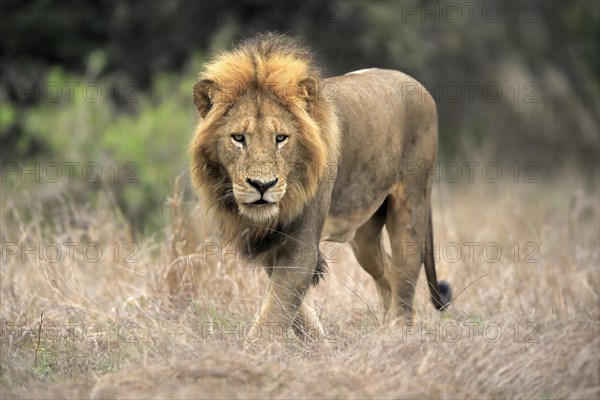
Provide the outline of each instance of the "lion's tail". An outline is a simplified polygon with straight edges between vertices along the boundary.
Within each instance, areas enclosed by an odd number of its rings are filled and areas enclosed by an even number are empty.
[[[432,214],[430,208],[428,216],[427,230],[425,248],[424,261],[426,276],[431,295],[432,304],[440,311],[446,309],[451,302],[452,296],[452,291],[448,282],[442,280],[438,282],[436,274],[433,246],[433,237]]]

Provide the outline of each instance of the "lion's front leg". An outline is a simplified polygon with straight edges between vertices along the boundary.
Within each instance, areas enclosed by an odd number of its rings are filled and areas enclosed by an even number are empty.
[[[306,344],[314,342],[320,339],[326,338],[326,332],[321,324],[315,311],[308,303],[308,299],[305,299],[299,310],[293,325],[293,329],[296,336]]]
[[[288,256],[283,259],[284,263],[278,262],[279,265],[270,268],[270,282],[258,318],[246,336],[246,345],[262,347],[270,343],[294,340],[290,328],[303,339],[317,336],[322,330],[317,318],[307,305],[303,305],[304,298],[310,286],[316,265],[316,258],[311,255],[304,254],[291,261]]]

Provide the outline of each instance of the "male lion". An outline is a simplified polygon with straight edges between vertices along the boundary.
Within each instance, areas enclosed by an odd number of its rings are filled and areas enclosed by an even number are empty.
[[[437,114],[434,100],[418,82],[399,71],[376,69],[363,70],[323,80],[308,51],[290,38],[268,33],[244,41],[231,51],[223,52],[205,66],[193,90],[193,98],[202,118],[191,145],[193,183],[205,208],[219,224],[225,239],[234,243],[244,257],[263,264],[271,280],[257,320],[248,334],[248,341],[257,339],[266,328],[280,336],[291,326],[300,338],[313,338],[324,332],[317,318],[303,302],[311,283],[316,284],[324,271],[325,263],[318,246],[320,241],[350,242],[358,262],[376,281],[384,318],[411,320],[413,298],[420,268],[424,262],[433,305],[441,311],[450,301],[449,286],[444,282],[437,283],[432,246],[433,241],[430,199],[437,144]],[[389,234],[392,253],[390,257],[384,248],[382,230],[385,225]]]

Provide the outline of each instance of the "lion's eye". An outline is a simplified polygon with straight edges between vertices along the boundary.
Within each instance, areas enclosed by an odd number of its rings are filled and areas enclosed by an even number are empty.
[[[287,141],[288,136],[286,135],[280,134],[276,136],[276,141],[277,143],[281,143],[285,141],[286,139]]]
[[[244,143],[245,141],[245,136],[242,134],[232,134],[231,136],[233,140],[240,143]]]

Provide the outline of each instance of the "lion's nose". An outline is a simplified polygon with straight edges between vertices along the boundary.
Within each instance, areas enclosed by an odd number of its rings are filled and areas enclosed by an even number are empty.
[[[262,194],[263,194],[272,187],[278,182],[278,179],[268,182],[264,182],[255,180],[247,179],[247,183],[258,190],[262,196]]]

